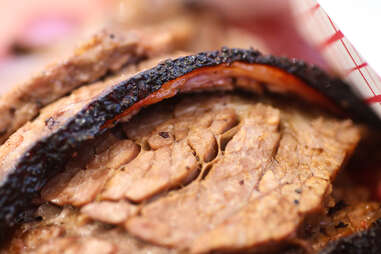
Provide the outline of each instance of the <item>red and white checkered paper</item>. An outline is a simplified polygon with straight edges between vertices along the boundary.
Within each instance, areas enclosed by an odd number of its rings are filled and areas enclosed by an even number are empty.
[[[336,72],[345,80],[350,84],[353,89],[378,115],[381,119],[381,78],[363,58],[351,43],[344,35],[332,19],[323,9],[316,0],[292,0],[299,28],[305,36],[321,53],[326,60],[332,70]]]

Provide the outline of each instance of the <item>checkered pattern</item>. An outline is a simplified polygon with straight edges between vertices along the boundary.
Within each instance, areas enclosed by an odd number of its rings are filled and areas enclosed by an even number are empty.
[[[332,70],[337,73],[351,85],[354,91],[356,91],[373,109],[381,118],[381,78],[361,56],[350,42],[344,35],[327,14],[320,6],[316,0],[291,0],[292,4],[294,5],[295,15],[298,21],[298,25],[300,30],[313,45],[318,49],[326,60]]]

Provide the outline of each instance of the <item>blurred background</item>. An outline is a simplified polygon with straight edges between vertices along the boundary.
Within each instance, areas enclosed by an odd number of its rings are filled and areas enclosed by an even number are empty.
[[[125,29],[129,29],[156,24],[165,20],[182,25],[179,16],[193,16],[195,24],[194,28],[200,34],[210,34],[210,36],[199,35],[202,41],[196,46],[185,48],[187,50],[208,50],[223,46],[247,47],[251,46],[263,52],[299,58],[325,67],[325,63],[317,51],[306,42],[296,29],[289,0],[241,0],[237,1],[223,0],[94,0],[1,0],[2,6],[0,13],[2,20],[0,24],[0,94],[9,89],[12,85],[21,83],[27,79],[34,73],[43,69],[46,65],[55,61],[62,55],[67,55],[75,47],[92,34],[106,26],[116,22],[123,25]],[[227,31],[230,36],[221,35],[223,31]]]

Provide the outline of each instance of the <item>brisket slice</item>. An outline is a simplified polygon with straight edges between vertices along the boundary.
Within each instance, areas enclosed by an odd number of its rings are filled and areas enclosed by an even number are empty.
[[[337,112],[339,106],[354,107],[358,113],[369,120],[374,116],[350,91],[347,85],[338,80],[331,78],[318,69],[299,61],[260,55],[257,51],[225,48],[220,51],[207,52],[165,61],[153,68],[129,77],[120,76],[113,81],[97,83],[80,89],[69,96],[65,97],[43,109],[35,120],[23,126],[0,147],[1,178],[0,193],[0,226],[4,228],[14,225],[17,217],[31,206],[31,202],[48,180],[62,170],[68,160],[76,154],[80,146],[100,135],[112,127],[120,120],[127,120],[141,108],[174,96],[179,93],[210,90],[239,88],[259,93],[266,89],[275,93],[298,95],[307,101]],[[329,99],[340,97],[340,105],[336,105]],[[172,153],[168,150],[156,152]],[[328,97],[323,96],[319,91],[324,92]],[[322,175],[330,174],[323,170]]]
[[[0,144],[2,144],[10,135],[27,122],[31,120],[39,114],[41,108],[50,103],[58,99],[79,86],[86,85],[105,76],[109,72],[116,72],[124,66],[129,64],[133,64],[145,58],[171,52],[175,49],[180,49],[184,48],[184,44],[189,41],[193,34],[189,20],[181,20],[178,25],[164,23],[148,28],[142,28],[138,30],[112,27],[103,30],[94,35],[77,48],[72,55],[59,60],[55,63],[50,64],[47,68],[24,83],[14,87],[0,98]]]
[[[48,182],[41,192],[42,203],[34,216],[41,216],[42,220],[21,224],[6,250],[15,253],[60,253],[64,250],[85,253],[207,253],[211,251],[278,251],[294,239],[307,218],[319,216],[326,208],[332,187],[331,182],[346,159],[352,152],[359,138],[358,130],[349,120],[339,120],[319,111],[302,110],[299,104],[294,105],[266,97],[248,97],[226,93],[189,95],[156,105],[141,112],[127,123],[123,123],[85,146],[69,161],[64,171]]]

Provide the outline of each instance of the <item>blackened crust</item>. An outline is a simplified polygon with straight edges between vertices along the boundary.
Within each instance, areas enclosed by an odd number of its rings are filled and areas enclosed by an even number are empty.
[[[336,241],[331,243],[320,252],[320,254],[377,254],[381,253],[381,218],[372,224],[371,228],[365,231],[360,232],[350,236],[342,238]]]
[[[18,217],[31,206],[33,199],[50,177],[60,172],[75,150],[86,141],[91,140],[105,131],[104,124],[122,113],[136,103],[152,93],[158,90],[167,82],[173,80],[199,68],[219,65],[224,63],[228,64],[237,61],[253,64],[262,64],[275,67],[294,75],[304,81],[313,88],[322,92],[334,101],[338,101],[341,106],[358,118],[371,122],[376,122],[376,117],[350,90],[346,84],[337,79],[333,79],[317,68],[308,65],[301,61],[262,55],[257,51],[252,50],[234,49],[223,48],[219,51],[208,52],[166,61],[153,68],[138,74],[129,79],[116,84],[112,89],[108,90],[67,121],[62,127],[36,142],[18,161],[8,174],[7,178],[2,180],[0,187],[0,232],[5,232],[4,230],[15,224]]]

